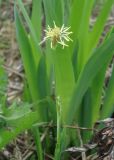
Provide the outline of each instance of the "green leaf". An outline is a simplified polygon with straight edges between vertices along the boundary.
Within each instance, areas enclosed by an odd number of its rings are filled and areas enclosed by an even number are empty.
[[[66,117],[67,123],[71,123],[77,110],[78,109],[82,99],[89,86],[91,85],[92,81],[95,77],[96,75],[102,68],[105,63],[110,60],[113,54],[114,48],[114,44],[113,46],[114,40],[114,36],[112,36],[107,40],[106,40],[104,44],[95,51],[90,58],[82,71],[80,75],[75,88],[74,91],[70,105],[70,106],[67,112]],[[108,55],[107,53],[108,51]]]
[[[42,1],[40,0],[33,0],[32,9],[32,14],[31,21],[34,28],[34,30],[39,42],[41,41],[41,35],[42,31],[41,29],[42,25],[41,27],[42,23],[42,18],[41,20],[42,14],[42,3],[41,5]],[[37,21],[36,19],[37,16]]]
[[[85,94],[83,98],[82,104],[81,108],[82,106],[81,111],[79,116],[81,123],[81,125],[79,124],[81,126],[83,126],[87,128],[90,128],[94,127],[91,125],[93,125],[92,120],[93,116],[92,111],[93,107],[92,109],[92,95],[91,88],[88,88],[88,89]],[[82,134],[83,143],[88,143],[89,139],[90,141],[91,136],[91,132],[86,131],[82,131],[81,130]],[[83,117],[83,118],[80,116],[82,113]]]
[[[106,21],[109,14],[111,10],[111,8],[114,2],[114,0],[109,0],[111,1],[107,0],[105,3],[103,8],[99,16],[98,17],[96,22],[93,28],[91,34],[90,32],[89,43],[89,48],[88,52],[89,54],[91,50],[95,47],[96,47],[96,46],[98,43],[98,41],[100,37],[104,27]]]
[[[0,61],[0,114],[4,112],[5,110],[7,98],[7,92],[6,94],[7,91],[8,77],[6,72],[4,68],[3,67],[3,61],[1,57],[0,58],[1,58]]]
[[[46,17],[47,25],[53,26],[51,25],[53,25],[53,21],[55,21],[55,22],[59,27],[59,25],[62,26],[63,22],[63,4],[64,6],[63,1],[59,0],[55,1],[57,0],[43,0],[45,12],[46,15],[49,15],[47,16]]]
[[[18,119],[31,112],[31,108],[32,108],[30,104],[27,103],[17,104],[17,102],[14,102],[10,107],[5,110],[4,114],[3,114],[6,119],[9,120],[16,121],[14,120]]]
[[[80,26],[82,18],[84,6],[84,4],[83,0],[77,0],[73,1],[71,8],[71,12],[70,16],[69,25],[71,25],[71,27],[73,34],[73,39],[75,39],[74,36],[75,38],[78,34],[78,33]],[[80,17],[79,14],[76,13],[80,13]]]
[[[92,125],[97,121],[100,116],[100,111],[99,113],[102,101],[101,99],[102,95],[103,87],[105,79],[106,68],[107,70],[108,66],[109,62],[110,64],[110,60],[108,61],[107,62],[107,63],[105,63],[101,70],[96,76],[92,83],[91,88],[92,103],[90,107],[92,108],[92,114],[91,112],[92,120]],[[105,41],[113,34],[114,30],[113,26],[107,34],[104,40]],[[102,43],[104,43],[103,41]]]
[[[100,71],[100,73],[99,71],[92,83],[91,90],[91,95],[92,99],[91,102],[92,100],[91,109],[92,107],[91,118],[92,116],[91,126],[92,128],[92,126],[98,119],[100,115],[100,108],[102,100],[101,101],[102,92],[104,83],[106,68],[107,70],[107,66],[109,62],[110,61],[107,61]]]
[[[78,110],[82,101],[82,99],[89,87],[90,87],[93,80],[99,71],[101,70],[105,63],[111,59],[113,55],[114,49],[114,44],[113,46],[114,40],[114,36],[112,36],[108,39],[107,39],[103,45],[94,51],[94,52],[86,64],[81,72],[76,84],[73,94],[71,97],[71,99],[68,110],[64,112],[66,112],[66,116],[64,122],[68,125],[72,124],[73,120],[75,119],[76,113],[77,111],[79,114]],[[59,150],[56,154],[58,155],[59,153],[59,159],[61,154],[60,153],[66,148],[66,144],[64,143],[65,139],[65,136],[69,134],[68,129],[67,131],[65,127],[61,132],[62,141],[60,143],[61,148]],[[62,136],[63,134],[64,136],[63,138]],[[109,54],[106,53],[108,52]],[[80,116],[82,116],[81,114]],[[57,149],[56,150],[57,152]]]
[[[37,122],[38,118],[37,114],[37,110],[36,112],[31,112],[25,115],[19,119],[15,121],[13,122],[15,122],[15,126],[12,127],[12,122],[10,123],[9,121],[8,126],[10,129],[7,129],[7,127],[2,129],[0,127],[0,149],[1,149],[12,140],[20,133],[21,133],[27,129],[31,128],[33,124]]]
[[[55,86],[56,104],[56,110],[61,113],[57,116],[57,122],[60,121],[59,125],[63,125],[66,124],[66,120],[65,118],[69,105],[69,104],[72,94],[73,89],[75,84],[75,80],[74,75],[72,63],[70,54],[67,53],[65,48],[64,50],[62,49],[58,46],[53,52],[52,54],[53,58],[54,67],[55,75]],[[63,139],[63,137],[65,138],[66,135],[64,134],[61,135],[61,131],[63,129],[57,130],[57,143],[55,151],[55,160],[60,159],[61,155],[61,150],[65,147],[62,147],[66,144],[68,143],[68,137],[65,141],[65,139]],[[63,146],[62,145],[61,147],[61,142],[63,142]]]
[[[73,69],[72,63],[70,58],[70,54],[69,54],[62,49],[58,46],[54,52],[52,53],[53,55],[54,68],[55,74],[55,87],[56,97],[60,97],[60,98],[62,102],[62,119],[63,123],[65,123],[64,119],[66,114],[66,112],[68,108],[68,106],[72,93],[75,83],[75,81]]]
[[[42,124],[43,123],[38,123],[39,119],[37,111],[33,111],[34,105],[36,105],[40,107],[39,105],[45,102],[47,100],[43,99],[45,100],[37,101],[37,102],[32,104],[24,103],[17,105],[17,103],[13,103],[8,109],[7,107],[4,114],[0,115],[0,125],[2,125],[0,129],[0,149],[5,146],[5,145],[9,143],[9,141],[14,139],[19,133],[21,133],[27,129],[33,128],[32,127],[36,122],[40,127]],[[6,139],[5,137],[6,135]]]
[[[33,93],[32,97],[36,99],[39,97],[38,92],[37,93],[36,88],[38,88],[37,81],[36,72],[36,68],[34,59],[32,53],[29,41],[28,36],[23,26],[22,25],[22,24],[19,17],[18,12],[15,6],[14,11],[15,15],[16,31],[17,38],[19,46],[21,53],[22,58],[25,70],[27,77],[27,78],[31,92],[32,95]]]
[[[17,3],[22,12],[23,15],[29,28],[31,35],[34,41],[36,48],[37,46],[38,52],[40,49],[38,45],[38,39],[36,33],[35,33],[33,25],[26,11],[26,9],[25,9],[23,4],[21,0],[17,0]]]
[[[104,119],[111,116],[111,115],[114,111],[114,66],[113,69],[111,77],[109,82],[108,87],[106,91],[105,99],[104,100],[104,104],[101,111],[100,118],[100,119]]]
[[[17,9],[15,8],[14,12],[15,14],[16,30],[17,38],[20,49],[23,62],[27,78],[28,83],[30,90],[31,95],[34,102],[40,100],[40,96],[37,79],[37,70],[36,66],[32,52],[28,37],[27,33],[26,32],[23,27],[19,17]],[[42,113],[43,110],[45,110],[45,108],[37,108],[37,105],[36,108],[38,111],[38,115],[39,119],[42,119],[43,118],[41,113]]]
[[[41,99],[43,99],[50,96],[49,92],[48,91],[48,79],[46,71],[46,61],[45,56],[42,55],[41,60],[40,58],[39,64],[37,70],[37,78],[38,90],[40,98]],[[44,121],[48,121],[48,110],[49,104],[46,102],[42,104],[42,113],[43,119]]]
[[[35,142],[36,146],[36,150],[38,155],[38,159],[41,160],[43,160],[43,151],[41,143],[40,135],[39,130],[40,129],[35,126],[34,125],[32,129]]]
[[[48,80],[46,70],[46,60],[44,55],[42,55],[41,60],[40,58],[39,64],[37,68],[37,77],[38,83],[37,81],[39,90],[40,93],[40,97],[42,98],[46,98],[44,97],[49,96],[49,93],[47,92],[48,90]]]
[[[83,2],[84,4],[83,12],[80,25],[79,30],[77,34],[78,39],[79,43],[79,50],[77,60],[78,58],[77,64],[78,62],[77,68],[78,74],[79,74],[86,62],[88,58],[88,39],[89,29],[90,21],[89,23],[90,19],[91,12],[93,5],[94,1],[92,0],[90,1],[85,1]]]
[[[0,62],[0,100],[3,95],[4,97],[7,87],[6,89],[8,81],[8,77],[6,73],[4,68],[3,67],[3,62]]]
[[[107,68],[109,63],[110,63],[110,59],[109,61],[106,62],[108,63],[105,63],[102,69],[96,76],[92,83],[91,88],[91,92],[92,102],[91,106],[92,110],[92,120],[91,125],[97,121],[100,116],[100,112],[99,112],[101,105],[102,100],[101,99],[103,88],[104,83],[105,79],[105,75],[106,71]],[[104,40],[105,41],[113,34],[114,30],[113,26],[107,34]]]
[[[68,21],[69,21],[68,25],[71,26],[71,30],[73,33],[71,38],[73,39],[73,43],[71,43],[68,49],[68,53],[72,54],[71,55],[71,57],[72,57],[75,45],[76,44],[79,31],[79,30],[81,23],[83,13],[84,5],[83,0],[76,0],[72,2],[71,11]],[[80,17],[79,15],[78,13],[80,13]]]

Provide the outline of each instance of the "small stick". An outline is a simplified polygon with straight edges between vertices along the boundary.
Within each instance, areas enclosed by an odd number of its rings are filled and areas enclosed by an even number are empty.
[[[80,131],[79,127],[77,130],[77,131],[80,142],[81,147],[83,147],[83,143]],[[86,153],[84,152],[81,153],[82,157],[82,160],[86,160]]]

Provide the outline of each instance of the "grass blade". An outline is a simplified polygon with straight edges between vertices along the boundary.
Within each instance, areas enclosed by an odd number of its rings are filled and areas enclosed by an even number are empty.
[[[55,21],[55,22],[58,26],[62,26],[63,22],[64,22],[63,15],[63,10],[64,4],[62,0],[57,0],[59,1],[53,0],[43,0],[45,12],[46,15],[49,15],[46,17],[46,21],[48,25],[52,26],[53,25],[53,21]]]
[[[32,14],[31,21],[35,32],[38,40],[40,43],[41,39],[41,37],[42,29],[41,31],[42,19],[42,1],[40,0],[34,0],[32,6]],[[37,16],[37,21],[36,19]]]
[[[97,73],[98,73],[105,63],[110,60],[113,54],[114,48],[114,44],[113,46],[114,40],[114,36],[111,36],[101,47],[97,49],[88,61],[83,70],[77,82],[76,87],[74,91],[70,106],[68,111],[66,115],[67,123],[71,123],[78,108],[85,93],[90,85],[91,85],[92,81],[95,77]],[[106,53],[108,52],[109,54]]]
[[[106,93],[104,101],[104,104],[101,111],[101,115],[100,118],[102,119],[106,119],[104,118],[110,117],[114,110],[114,68],[113,66],[113,70],[111,78],[109,82],[109,83]]]
[[[58,47],[55,52],[53,56],[54,67],[55,71],[55,84],[56,96],[61,98],[62,104],[62,113],[61,111],[62,117],[62,122],[65,123],[65,118],[64,120],[66,113],[67,108],[68,110],[68,106],[70,99],[75,83],[74,75],[73,70],[72,63],[70,57],[70,55],[65,52],[65,48],[63,51],[60,47]],[[67,75],[66,73],[67,70]]]
[[[34,28],[30,19],[27,13],[21,0],[17,0],[17,3],[22,12],[23,15],[29,28],[31,34],[35,43],[35,46],[36,44],[38,51],[39,49],[38,42],[39,44],[38,39],[35,33]]]
[[[29,86],[31,95],[33,100],[34,101],[38,101],[36,100],[40,99],[40,94],[38,90],[37,75],[37,71],[34,59],[32,53],[29,41],[27,34],[24,29],[21,23],[16,6],[14,11],[15,15],[16,29],[17,38],[20,49],[23,62],[26,74],[28,79],[27,78]],[[38,117],[42,119],[42,115],[41,114],[42,110],[41,108],[37,108],[38,112]]]
[[[93,0],[89,1],[85,1],[83,2],[84,4],[83,12],[81,20],[80,28],[79,29],[78,33],[77,37],[78,35],[79,46],[79,50],[77,60],[77,64],[78,62],[77,68],[78,74],[79,74],[86,62],[88,58],[88,39],[90,20],[90,16],[93,5],[94,0],[93,2]]]
[[[89,45],[89,49],[88,54],[90,52],[92,48],[94,48],[97,44],[102,32],[107,18],[111,10],[111,8],[114,2],[114,0],[109,0],[111,1],[107,0],[105,3],[103,8],[94,26],[91,33],[90,32]]]
[[[32,129],[34,138],[35,141],[37,154],[38,156],[38,160],[43,160],[43,152],[41,144],[40,136],[39,129],[35,126],[34,125]]]

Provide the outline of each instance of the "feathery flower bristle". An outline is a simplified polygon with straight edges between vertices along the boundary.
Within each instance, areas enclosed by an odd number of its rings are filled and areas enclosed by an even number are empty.
[[[46,35],[43,40],[39,43],[39,45],[43,44],[45,41],[49,39],[51,42],[51,48],[54,48],[55,47],[57,43],[61,44],[63,48],[63,50],[65,46],[69,46],[65,43],[65,41],[69,42],[70,41],[74,41],[68,36],[73,33],[71,32],[69,32],[70,27],[64,27],[64,23],[61,28],[57,26],[56,25],[54,21],[54,28],[51,28],[48,24],[48,26],[47,30],[44,30],[46,34]]]

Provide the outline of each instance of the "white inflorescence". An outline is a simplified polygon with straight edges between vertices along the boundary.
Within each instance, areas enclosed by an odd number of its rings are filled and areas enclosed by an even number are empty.
[[[70,27],[64,27],[64,23],[61,28],[57,27],[54,21],[54,28],[52,28],[48,25],[47,31],[46,29],[45,31],[46,35],[43,40],[39,43],[40,45],[44,43],[45,41],[49,39],[51,42],[51,48],[54,48],[58,42],[60,44],[63,46],[63,50],[65,46],[69,46],[65,43],[65,41],[69,42],[67,41],[72,41],[72,39],[68,36],[73,33],[71,32],[69,32]]]

